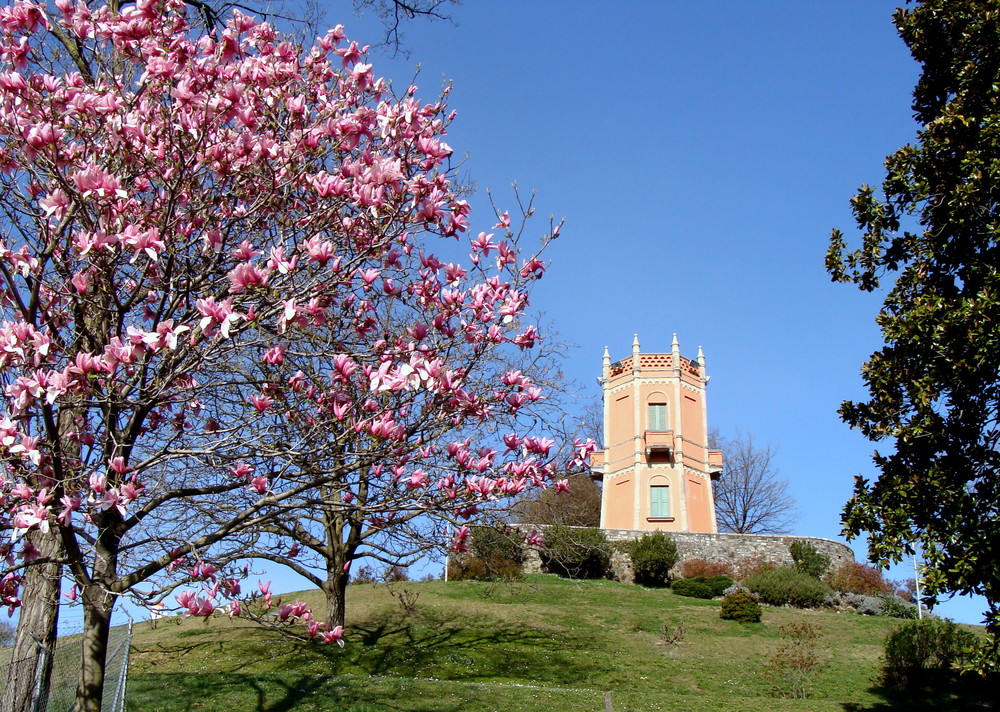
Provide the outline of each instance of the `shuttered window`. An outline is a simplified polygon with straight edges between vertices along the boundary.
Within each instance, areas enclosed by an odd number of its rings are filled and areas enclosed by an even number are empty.
[[[664,403],[651,403],[648,407],[648,430],[663,432],[668,430],[667,423],[667,405]]]
[[[655,519],[666,518],[670,517],[670,507],[669,486],[661,485],[655,485],[650,487],[650,518]]]

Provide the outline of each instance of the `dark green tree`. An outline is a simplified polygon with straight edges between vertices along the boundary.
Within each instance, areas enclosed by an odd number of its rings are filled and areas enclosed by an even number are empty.
[[[874,482],[859,476],[843,519],[849,537],[868,532],[872,561],[881,566],[899,560],[914,548],[924,549],[927,600],[948,592],[983,594],[988,602],[987,621],[996,642],[1000,616],[1000,243],[1000,6],[996,0],[929,0],[895,11],[895,26],[923,71],[913,94],[913,112],[920,127],[916,140],[888,156],[881,192],[863,185],[851,202],[862,234],[860,246],[849,248],[841,232],[834,230],[826,265],[834,281],[853,282],[865,291],[888,288],[878,319],[886,344],[861,368],[870,396],[865,402],[845,402],[839,410],[844,420],[873,441],[887,443],[873,458],[880,474]]]

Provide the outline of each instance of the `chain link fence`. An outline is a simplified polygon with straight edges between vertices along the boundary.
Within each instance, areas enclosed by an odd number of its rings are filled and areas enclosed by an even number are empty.
[[[35,655],[12,661],[0,667],[0,697],[6,697],[8,680],[16,679],[24,681],[23,688],[31,688],[32,704],[23,707],[31,712],[73,712],[77,682],[82,651],[82,636],[76,635],[61,638],[52,651],[39,644]],[[110,712],[124,712],[129,654],[132,637],[132,622],[125,626],[116,626],[110,631],[102,708]],[[45,672],[49,656],[52,656],[51,673],[46,680]]]

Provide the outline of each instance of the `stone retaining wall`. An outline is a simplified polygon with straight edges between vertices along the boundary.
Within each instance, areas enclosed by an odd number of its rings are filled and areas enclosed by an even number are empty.
[[[679,532],[669,532],[670,536],[676,544],[680,558],[677,566],[689,559],[703,559],[716,562],[731,563],[755,557],[781,564],[792,564],[793,560],[788,547],[795,541],[807,541],[813,544],[817,551],[830,557],[832,567],[856,561],[852,549],[843,543],[827,539],[800,536]],[[625,542],[640,538],[650,532],[637,530],[606,529],[604,533],[610,542]],[[616,579],[631,581],[632,574],[627,555],[616,555],[612,563]],[[525,569],[528,573],[541,571],[541,562],[536,550],[529,549]],[[534,528],[544,532],[545,526],[525,527]]]

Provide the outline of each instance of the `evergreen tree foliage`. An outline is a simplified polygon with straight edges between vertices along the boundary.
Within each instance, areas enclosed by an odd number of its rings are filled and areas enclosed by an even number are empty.
[[[889,288],[877,319],[886,343],[861,369],[870,394],[867,401],[843,403],[842,419],[884,447],[876,453],[877,480],[859,477],[843,515],[848,535],[868,534],[872,560],[880,566],[899,561],[916,547],[924,550],[926,599],[948,592],[983,594],[988,602],[987,620],[994,634],[1000,621],[1000,451],[1000,93],[1000,6],[983,0],[928,0],[897,11],[894,18],[900,34],[923,70],[913,94],[913,114],[921,127],[914,142],[888,156],[882,191],[863,185],[851,202],[862,236],[860,246],[852,250],[839,230],[833,233],[826,266],[835,281],[852,282],[864,291]]]

